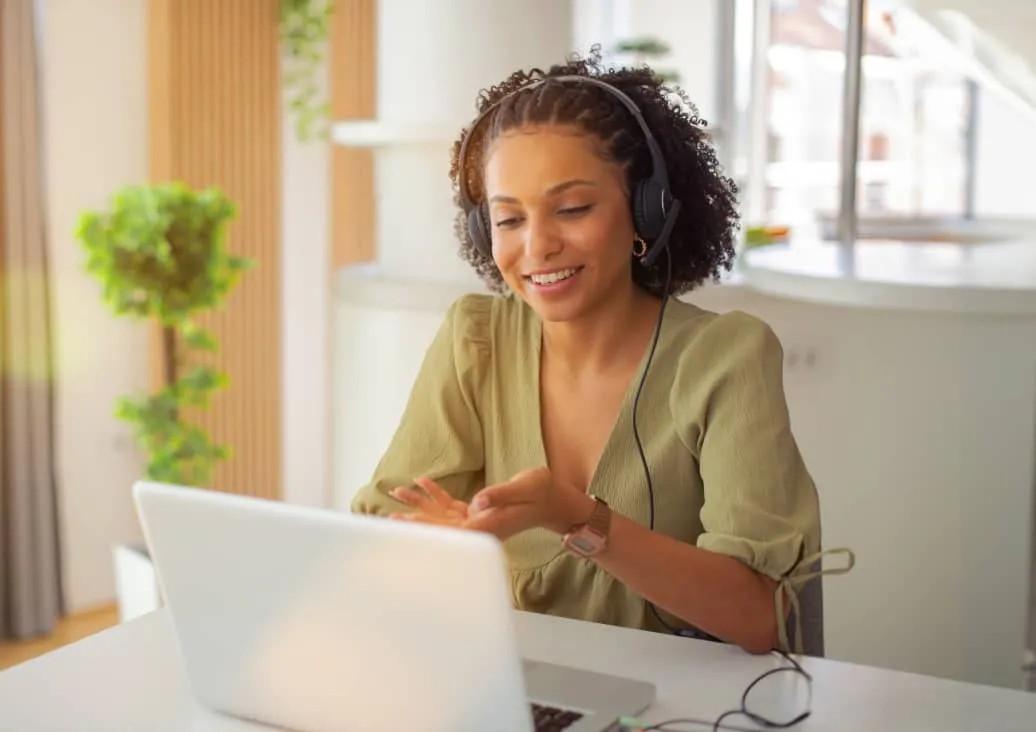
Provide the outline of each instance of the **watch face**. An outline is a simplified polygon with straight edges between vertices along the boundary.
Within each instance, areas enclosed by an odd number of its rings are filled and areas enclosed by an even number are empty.
[[[571,538],[571,544],[574,549],[582,553],[590,553],[596,550],[597,546],[595,542],[583,536],[578,535]]]

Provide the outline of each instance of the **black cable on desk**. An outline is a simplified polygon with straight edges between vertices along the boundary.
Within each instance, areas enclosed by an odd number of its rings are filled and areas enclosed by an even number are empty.
[[[779,722],[749,711],[747,707],[747,700],[750,693],[760,682],[769,677],[784,672],[794,673],[803,677],[808,684],[810,699],[812,695],[812,676],[789,654],[779,651],[773,651],[792,665],[770,669],[758,675],[745,689],[742,695],[739,708],[728,710],[711,722],[705,720],[686,717],[671,719],[643,728],[643,732],[682,732],[671,725],[685,725],[708,726],[715,732],[722,730],[729,730],[739,732],[758,732],[758,728],[749,728],[724,724],[725,719],[735,716],[744,716],[756,724],[767,729],[789,729],[801,723],[811,715],[811,702],[806,710],[787,721]]]

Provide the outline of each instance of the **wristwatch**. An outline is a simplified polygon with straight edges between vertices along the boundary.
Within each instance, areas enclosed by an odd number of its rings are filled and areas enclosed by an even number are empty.
[[[611,509],[605,501],[596,496],[591,496],[595,503],[593,510],[587,522],[576,526],[571,529],[563,536],[562,543],[565,548],[583,557],[591,557],[603,551],[607,545],[611,520]]]

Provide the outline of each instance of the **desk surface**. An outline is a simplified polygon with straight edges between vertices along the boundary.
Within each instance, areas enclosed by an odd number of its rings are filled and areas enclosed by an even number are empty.
[[[26,732],[248,732],[266,728],[208,713],[193,701],[167,613],[162,609],[0,673],[0,730]],[[734,647],[518,612],[517,626],[523,652],[528,658],[639,678],[658,685],[658,702],[643,718],[651,723],[677,717],[713,719],[722,711],[737,706],[744,687],[760,672],[780,662],[776,657],[752,657]],[[807,659],[804,664],[813,676],[813,716],[796,729],[857,732],[888,730],[944,732],[983,730],[1030,732],[1036,727],[1036,694],[969,684],[818,659]],[[730,719],[731,724],[752,728],[739,719]],[[702,729],[680,724],[675,730]]]

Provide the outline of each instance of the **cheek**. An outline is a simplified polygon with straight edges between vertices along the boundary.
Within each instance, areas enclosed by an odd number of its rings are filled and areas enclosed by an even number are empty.
[[[576,241],[572,241],[583,251],[603,260],[622,262],[627,256],[632,246],[632,235],[627,235],[626,230],[628,226],[621,215],[599,216],[585,224],[573,237]]]
[[[492,243],[492,255],[495,263],[505,281],[510,281],[514,276],[521,262],[522,248],[518,242],[506,235],[500,236],[494,236]]]

